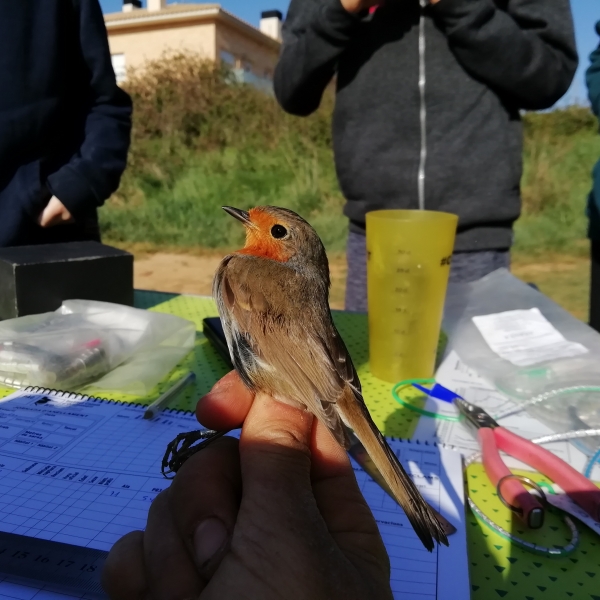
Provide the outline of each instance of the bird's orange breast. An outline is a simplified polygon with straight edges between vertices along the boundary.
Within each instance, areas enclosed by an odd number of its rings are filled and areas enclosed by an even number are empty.
[[[287,262],[291,257],[284,245],[280,240],[273,238],[270,232],[272,227],[279,223],[277,219],[271,215],[258,209],[250,209],[249,214],[251,220],[255,227],[246,229],[246,242],[244,248],[238,251],[237,253],[275,260],[279,262]]]
[[[270,243],[269,240],[259,240],[254,243],[248,244],[236,253],[239,254],[250,255],[273,260],[280,262],[287,262],[290,257],[282,249],[279,244]]]

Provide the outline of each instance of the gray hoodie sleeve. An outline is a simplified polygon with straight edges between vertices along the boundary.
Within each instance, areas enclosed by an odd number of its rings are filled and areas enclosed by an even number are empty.
[[[569,0],[506,0],[506,10],[500,10],[492,0],[441,0],[429,8],[434,19],[446,35],[453,53],[466,70],[512,100],[521,109],[542,109],[552,106],[567,90],[574,76],[578,62]]]
[[[340,0],[292,0],[283,27],[283,45],[280,58],[274,74],[274,88],[276,97],[284,110],[293,114],[306,116],[318,108],[324,91],[334,75],[338,57],[343,52],[360,22],[360,17],[349,13],[342,6]]]

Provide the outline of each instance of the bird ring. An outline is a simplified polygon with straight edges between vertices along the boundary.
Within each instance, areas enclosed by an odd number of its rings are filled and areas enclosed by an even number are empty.
[[[501,492],[501,485],[507,480],[512,479],[516,479],[535,490],[544,504],[547,504],[546,495],[545,493],[538,483],[527,477],[514,474],[510,474],[503,477],[497,483],[496,489],[498,497],[503,504],[510,510],[520,515],[523,513],[522,508],[514,506],[507,502]]]
[[[230,432],[230,430],[219,431],[207,430],[200,430],[180,434],[168,444],[161,466],[161,470],[164,477],[171,480],[184,463],[193,455],[217,439]]]

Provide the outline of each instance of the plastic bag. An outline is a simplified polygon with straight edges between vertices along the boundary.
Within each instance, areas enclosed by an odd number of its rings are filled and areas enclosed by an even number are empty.
[[[595,429],[600,427],[600,335],[547,297],[512,275],[505,269],[500,269],[471,284],[455,285],[449,288],[444,327],[449,337],[448,351],[455,350],[465,363],[494,384],[497,389],[517,402],[531,414],[558,433],[582,429]],[[524,367],[516,365],[494,352],[473,322],[473,317],[536,308],[567,341],[581,344],[587,351],[577,356],[544,360]],[[577,445],[588,454],[600,445],[600,438],[594,437],[579,441]]]
[[[505,269],[499,269],[474,283],[449,286],[447,305],[443,326],[449,338],[448,351],[455,350],[461,358],[481,375],[493,381],[515,375],[523,369],[502,358],[492,350],[473,322],[473,317],[515,310],[537,308],[552,325],[566,340],[582,344],[588,351],[583,358],[600,363],[600,335],[584,323],[574,317],[546,296],[512,275]],[[574,357],[539,363],[531,366],[533,370],[557,362],[576,365],[581,363],[581,357]]]
[[[142,310],[110,303],[76,300],[65,301],[56,312],[11,319],[0,323],[0,383],[12,387],[35,386],[68,390],[73,390],[94,381],[94,388],[142,394],[158,383],[193,347],[195,338],[195,324],[175,316]]]

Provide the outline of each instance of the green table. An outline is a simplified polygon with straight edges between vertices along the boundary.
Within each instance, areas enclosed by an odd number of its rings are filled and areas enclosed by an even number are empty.
[[[575,598],[589,600],[600,600],[600,539],[582,526],[580,547],[569,557],[554,559],[534,555],[512,545],[482,525],[467,510],[466,523],[468,539],[470,576],[473,600],[489,600],[495,598],[527,600]],[[210,298],[170,294],[136,290],[135,303],[137,307],[181,316],[195,323],[198,332],[194,350],[145,398],[111,394],[111,399],[148,404],[189,370],[193,370],[197,377],[194,389],[191,385],[172,407],[192,411],[198,398],[208,391],[217,380],[227,372],[228,368],[201,332],[203,318],[217,315],[216,307]],[[351,354],[362,382],[365,399],[376,423],[387,436],[411,438],[419,416],[395,403],[391,394],[392,385],[375,378],[370,373],[368,364],[367,321],[364,315],[339,312],[334,314],[334,318]],[[549,514],[544,529],[534,534],[522,531],[510,512],[501,504],[480,465],[472,465],[467,471],[467,484],[469,492],[476,500],[479,506],[500,525],[543,545],[564,545],[568,534],[566,527],[558,517]],[[545,478],[536,476],[540,482]]]

